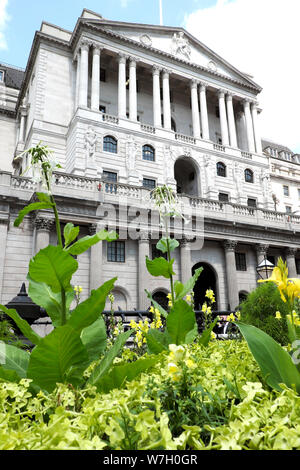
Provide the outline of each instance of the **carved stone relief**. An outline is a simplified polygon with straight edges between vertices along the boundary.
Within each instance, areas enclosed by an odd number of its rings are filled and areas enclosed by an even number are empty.
[[[191,50],[191,48],[189,44],[188,39],[184,37],[184,33],[182,32],[177,33],[179,34],[175,33],[174,34],[172,38],[172,43],[171,47],[172,53],[173,54],[177,56],[183,56],[189,60],[190,60]]]

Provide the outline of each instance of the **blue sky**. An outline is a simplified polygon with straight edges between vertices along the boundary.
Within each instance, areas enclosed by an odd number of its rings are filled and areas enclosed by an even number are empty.
[[[262,93],[258,96],[259,104],[263,111],[260,116],[261,137],[289,146],[294,153],[300,153],[299,111],[300,107],[299,79],[300,73],[299,34],[300,0],[162,0],[164,25],[182,26],[201,41],[242,72],[250,74],[263,89]],[[99,13],[107,19],[150,24],[159,24],[159,0],[0,0],[0,62],[22,67],[26,65],[35,31],[40,29],[42,20],[61,26],[72,31],[84,7]]]

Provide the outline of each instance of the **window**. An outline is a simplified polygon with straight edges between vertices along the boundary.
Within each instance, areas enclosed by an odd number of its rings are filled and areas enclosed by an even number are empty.
[[[103,150],[107,152],[113,153],[117,153],[117,141],[114,137],[110,136],[105,136],[103,140]]]
[[[152,179],[144,178],[143,179],[143,187],[151,190],[155,188],[156,186],[156,181]]]
[[[292,213],[292,209],[291,206],[285,206],[285,209],[287,214],[291,214]]]
[[[112,262],[125,262],[125,242],[123,241],[115,241],[107,243],[107,261]]]
[[[256,199],[252,198],[248,198],[247,203],[248,207],[255,208],[257,207]]]
[[[283,185],[283,190],[284,196],[289,196],[289,186]]]
[[[4,75],[5,75],[3,70],[0,70],[0,82],[4,82]]]
[[[155,160],[155,150],[152,146],[148,145],[144,145],[142,149],[142,156],[144,160],[153,161]]]
[[[226,165],[222,162],[218,162],[216,166],[217,170],[217,175],[219,176],[226,177]]]
[[[102,68],[100,68],[100,81],[106,82],[106,70]]]
[[[245,181],[249,183],[253,183],[254,182],[253,171],[249,169],[246,169],[244,173],[245,177]]]
[[[271,255],[268,255],[267,258],[267,260],[273,264],[275,267],[276,263],[275,260],[275,256]]]
[[[117,182],[117,173],[109,171],[104,170],[103,173],[103,179],[107,181],[113,182]]]
[[[152,247],[152,260],[159,257],[163,257],[163,258],[167,259],[167,253],[163,253],[159,250],[157,249],[156,244],[153,244]]]
[[[222,202],[229,202],[229,195],[226,193],[224,193],[220,192],[219,195],[219,201]]]
[[[106,106],[102,105],[99,106],[99,111],[103,113],[106,113]]]
[[[247,270],[246,259],[246,255],[247,254],[243,253],[236,252],[235,255],[236,266],[236,270],[241,271],[245,271]]]

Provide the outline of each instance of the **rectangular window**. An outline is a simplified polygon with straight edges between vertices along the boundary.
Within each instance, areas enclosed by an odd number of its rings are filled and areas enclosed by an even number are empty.
[[[105,114],[106,112],[106,106],[102,105],[99,106],[99,111]]]
[[[156,186],[156,181],[152,179],[144,178],[143,179],[143,187],[144,187],[151,190],[155,188]]]
[[[292,212],[292,210],[291,206],[285,206],[286,212],[287,214],[291,214]]]
[[[115,241],[107,243],[107,261],[112,262],[125,262],[125,242],[123,241]]]
[[[284,196],[289,196],[289,186],[285,185],[283,185],[283,190]]]
[[[244,253],[240,253],[236,252],[235,255],[236,266],[236,270],[241,271],[245,271],[247,270],[246,259],[246,254]]]
[[[229,195],[226,193],[224,193],[220,192],[219,195],[219,201],[222,202],[229,202]]]
[[[103,174],[103,179],[107,181],[113,182],[117,182],[117,173],[109,171],[105,171],[104,169]]]
[[[257,199],[249,198],[248,197],[247,203],[248,207],[255,208],[257,207],[256,200]]]
[[[106,70],[102,68],[100,68],[100,81],[105,82],[106,82]]]
[[[159,250],[157,249],[156,244],[153,244],[152,247],[152,260],[159,257],[163,257],[163,258],[167,259],[167,253],[163,253]]]

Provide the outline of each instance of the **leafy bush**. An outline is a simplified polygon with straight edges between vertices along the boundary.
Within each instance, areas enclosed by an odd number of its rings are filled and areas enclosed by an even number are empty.
[[[255,290],[250,293],[245,301],[243,301],[240,307],[241,319],[244,323],[252,325],[260,329],[270,335],[274,340],[283,345],[289,344],[288,343],[286,316],[289,312],[288,306],[281,298],[280,293],[275,284],[271,282],[267,282],[259,285]],[[276,319],[275,315],[278,310],[281,314],[282,319]]]

